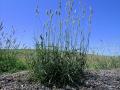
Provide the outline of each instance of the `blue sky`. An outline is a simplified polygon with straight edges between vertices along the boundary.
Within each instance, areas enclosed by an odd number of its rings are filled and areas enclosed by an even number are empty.
[[[39,6],[40,16],[38,17],[36,17],[35,12],[36,4],[36,0],[0,0],[0,21],[1,19],[4,23],[4,28],[6,31],[10,31],[12,28],[12,24],[16,30],[16,36],[18,40],[24,43],[28,46],[33,46],[33,38],[36,33],[41,27],[41,23],[47,19],[45,14],[46,10],[46,9],[50,8],[54,9],[57,8],[57,0],[39,0]],[[86,7],[91,6],[92,6],[94,12],[93,16],[92,25],[92,32],[90,40],[90,47],[91,47],[93,51],[105,54],[120,54],[120,0],[83,0]],[[63,2],[63,4],[65,4],[64,1],[66,0],[62,0]],[[77,1],[79,0],[75,0]],[[78,8],[77,6],[76,8]]]

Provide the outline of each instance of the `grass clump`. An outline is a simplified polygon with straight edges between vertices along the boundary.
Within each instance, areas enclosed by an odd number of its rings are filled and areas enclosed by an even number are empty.
[[[33,73],[34,79],[35,80],[37,80],[43,84],[43,85],[51,87],[55,86],[59,88],[62,88],[67,86],[67,85],[75,87],[78,87],[84,83],[84,79],[85,79],[84,75],[84,71],[86,62],[87,52],[89,43],[90,31],[90,27],[87,35],[84,34],[85,31],[81,29],[80,22],[81,24],[81,17],[79,17],[78,12],[75,16],[73,13],[74,0],[68,0],[66,5],[67,13],[67,19],[63,18],[62,17],[61,2],[62,4],[61,0],[59,0],[58,4],[58,8],[55,12],[52,10],[51,9],[47,11],[47,15],[49,18],[48,22],[44,24],[44,30],[38,39],[36,39],[36,46],[35,44],[36,50],[35,57],[32,61],[30,66]],[[90,13],[89,20],[89,27],[91,24],[91,15]],[[83,11],[82,18],[85,18],[84,8]],[[53,17],[57,15],[58,19]],[[53,28],[56,27],[57,29]],[[78,17],[76,16],[77,14],[78,16]]]
[[[25,67],[24,63],[21,62],[16,56],[17,56],[14,51],[10,50],[0,50],[0,73],[9,72],[14,72],[19,70],[23,70],[26,69],[26,65]]]
[[[8,51],[6,50],[0,50],[0,72],[7,72],[12,70],[15,69],[16,65],[15,67],[16,61],[16,57]]]
[[[46,52],[44,49],[43,51],[39,48],[40,53],[36,52],[40,55],[37,55],[37,58],[34,62],[33,68],[34,74],[35,75],[37,80],[40,80],[41,83],[47,86],[52,87],[54,86],[59,87],[64,87],[68,85],[70,86],[74,86],[76,87],[83,84],[84,78],[83,79],[84,75],[83,71],[84,69],[85,61],[85,57],[82,57],[76,54],[72,55],[74,54],[71,52],[61,52],[57,50],[58,51],[55,51],[51,50]]]
[[[26,69],[26,66],[21,62],[17,56],[17,50],[15,50],[19,48],[19,44],[16,43],[16,39],[14,37],[15,31],[11,31],[13,32],[9,35],[9,34],[4,32],[3,29],[3,24],[1,21],[0,28],[0,73],[9,72],[14,72],[18,70],[21,70]]]

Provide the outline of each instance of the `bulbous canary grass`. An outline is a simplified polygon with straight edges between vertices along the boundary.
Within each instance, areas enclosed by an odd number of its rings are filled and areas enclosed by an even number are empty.
[[[46,14],[49,18],[49,20],[44,25],[44,32],[41,33],[40,38],[39,37],[37,41],[36,39],[36,58],[33,59],[31,64],[32,68],[32,72],[34,72],[34,79],[38,80],[39,81],[43,84],[50,87],[56,86],[57,87],[64,87],[68,85],[73,86],[77,88],[84,83],[85,78],[84,77],[84,72],[86,61],[87,54],[89,42],[90,35],[90,31],[87,37],[85,36],[85,32],[81,27],[81,21],[84,20],[80,18],[85,18],[86,14],[85,15],[86,11],[84,7],[83,10],[83,16],[85,17],[80,17],[80,15],[77,15],[79,12],[78,13],[76,9],[76,13],[77,17],[73,15],[74,11],[73,13],[74,0],[67,0],[65,9],[67,13],[66,18],[63,18],[62,15],[63,13],[61,7],[62,9],[62,1],[60,0],[58,0],[58,7],[55,11],[51,9],[47,10]],[[91,25],[91,19],[92,17],[90,16],[89,22],[88,20],[89,25]],[[57,17],[58,18],[54,20],[55,17]],[[54,27],[55,25],[55,29]],[[44,33],[45,31],[45,35]]]

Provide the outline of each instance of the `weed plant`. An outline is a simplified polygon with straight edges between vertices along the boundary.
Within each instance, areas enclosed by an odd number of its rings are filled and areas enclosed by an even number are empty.
[[[17,50],[19,47],[19,43],[18,45],[14,36],[15,34],[15,33],[14,29],[10,35],[9,34],[4,32],[3,29],[3,24],[1,21],[0,26],[0,73],[7,72],[15,72],[17,70],[22,70],[26,68],[24,64],[18,59],[17,54]]]
[[[88,49],[89,44],[89,40],[91,29],[90,27],[91,25],[92,9],[90,9],[90,14],[88,17],[89,18],[88,23],[89,30],[87,32],[87,36],[81,26],[81,20],[82,20],[87,17],[87,16],[85,12],[87,10],[83,9],[85,8],[79,9],[83,11],[80,17],[79,12],[76,14],[74,14],[74,2],[77,2],[73,0],[67,0],[66,5],[66,17],[62,18],[62,13],[63,13],[61,8],[62,8],[61,0],[58,0],[58,7],[56,11],[54,11],[51,9],[47,10],[47,12],[46,13],[49,18],[49,20],[43,25],[44,27],[44,29],[40,36],[36,41],[35,48],[36,46],[36,56],[32,61],[30,66],[33,73],[33,79],[36,80],[40,81],[43,85],[51,87],[55,86],[59,88],[64,87],[68,86],[67,85],[75,87],[78,87],[84,83],[84,79],[85,79],[84,75],[84,71],[86,62],[86,57]]]

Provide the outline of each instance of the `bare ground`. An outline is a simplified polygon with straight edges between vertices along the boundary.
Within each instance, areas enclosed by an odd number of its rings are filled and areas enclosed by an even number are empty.
[[[88,80],[85,81],[85,85],[80,87],[79,90],[120,90],[120,69],[116,69],[114,70],[108,70],[92,71],[87,71],[89,72],[88,76]],[[12,74],[8,74],[0,75],[0,90],[51,90],[41,85],[39,84],[41,83],[38,83],[30,82],[28,79],[29,76],[28,71],[21,71],[23,72],[19,72]],[[74,89],[69,87],[69,90],[76,90]],[[65,90],[63,89],[58,89],[61,90]],[[54,90],[56,90],[55,88]]]

